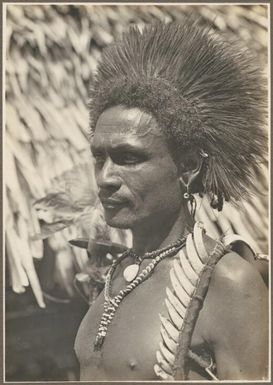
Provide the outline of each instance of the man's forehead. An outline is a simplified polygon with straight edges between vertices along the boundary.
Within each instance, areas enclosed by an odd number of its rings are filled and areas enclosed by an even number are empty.
[[[103,149],[127,149],[144,150],[150,152],[162,151],[167,149],[165,137],[158,127],[154,118],[150,115],[138,109],[127,109],[120,107],[115,107],[104,112],[100,117],[97,123],[91,143],[91,148],[92,152]]]
[[[109,109],[103,112],[99,118],[95,130],[95,137],[96,133],[101,134],[122,135],[126,134],[139,137],[140,136],[145,136],[151,134],[161,136],[162,134],[154,118],[149,114],[137,108],[126,108],[121,106],[117,106]]]
[[[154,130],[146,131],[146,133],[130,127],[124,130],[119,127],[111,126],[108,130],[104,129],[100,129],[96,131],[92,139],[91,144],[91,149],[102,148],[141,148],[152,148],[157,146],[159,142],[163,142],[162,135],[158,135]]]

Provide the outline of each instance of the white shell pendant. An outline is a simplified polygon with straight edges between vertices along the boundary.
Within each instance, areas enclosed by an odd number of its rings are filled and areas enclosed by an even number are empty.
[[[130,282],[134,280],[138,274],[139,270],[139,264],[133,264],[126,267],[123,272],[124,279],[128,282]]]

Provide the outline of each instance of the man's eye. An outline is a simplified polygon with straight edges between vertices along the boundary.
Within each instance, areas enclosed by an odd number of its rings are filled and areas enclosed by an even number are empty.
[[[143,161],[142,158],[136,155],[128,153],[124,153],[126,154],[121,154],[120,156],[114,157],[116,158],[115,161],[117,164],[124,165],[137,164],[142,162]]]

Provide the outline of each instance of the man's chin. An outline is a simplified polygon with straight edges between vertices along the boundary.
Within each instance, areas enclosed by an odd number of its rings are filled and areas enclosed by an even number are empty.
[[[105,214],[105,220],[107,224],[108,225],[115,228],[124,229],[131,229],[133,226],[133,221],[128,218],[129,217],[117,216],[112,216],[106,213]]]

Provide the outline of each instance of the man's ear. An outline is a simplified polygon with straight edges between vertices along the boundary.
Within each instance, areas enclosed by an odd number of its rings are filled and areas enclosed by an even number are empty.
[[[181,161],[180,166],[180,179],[182,183],[188,191],[194,193],[201,189],[197,187],[198,183],[202,177],[202,172],[204,161],[208,154],[201,152],[194,151],[182,157],[185,159]]]

